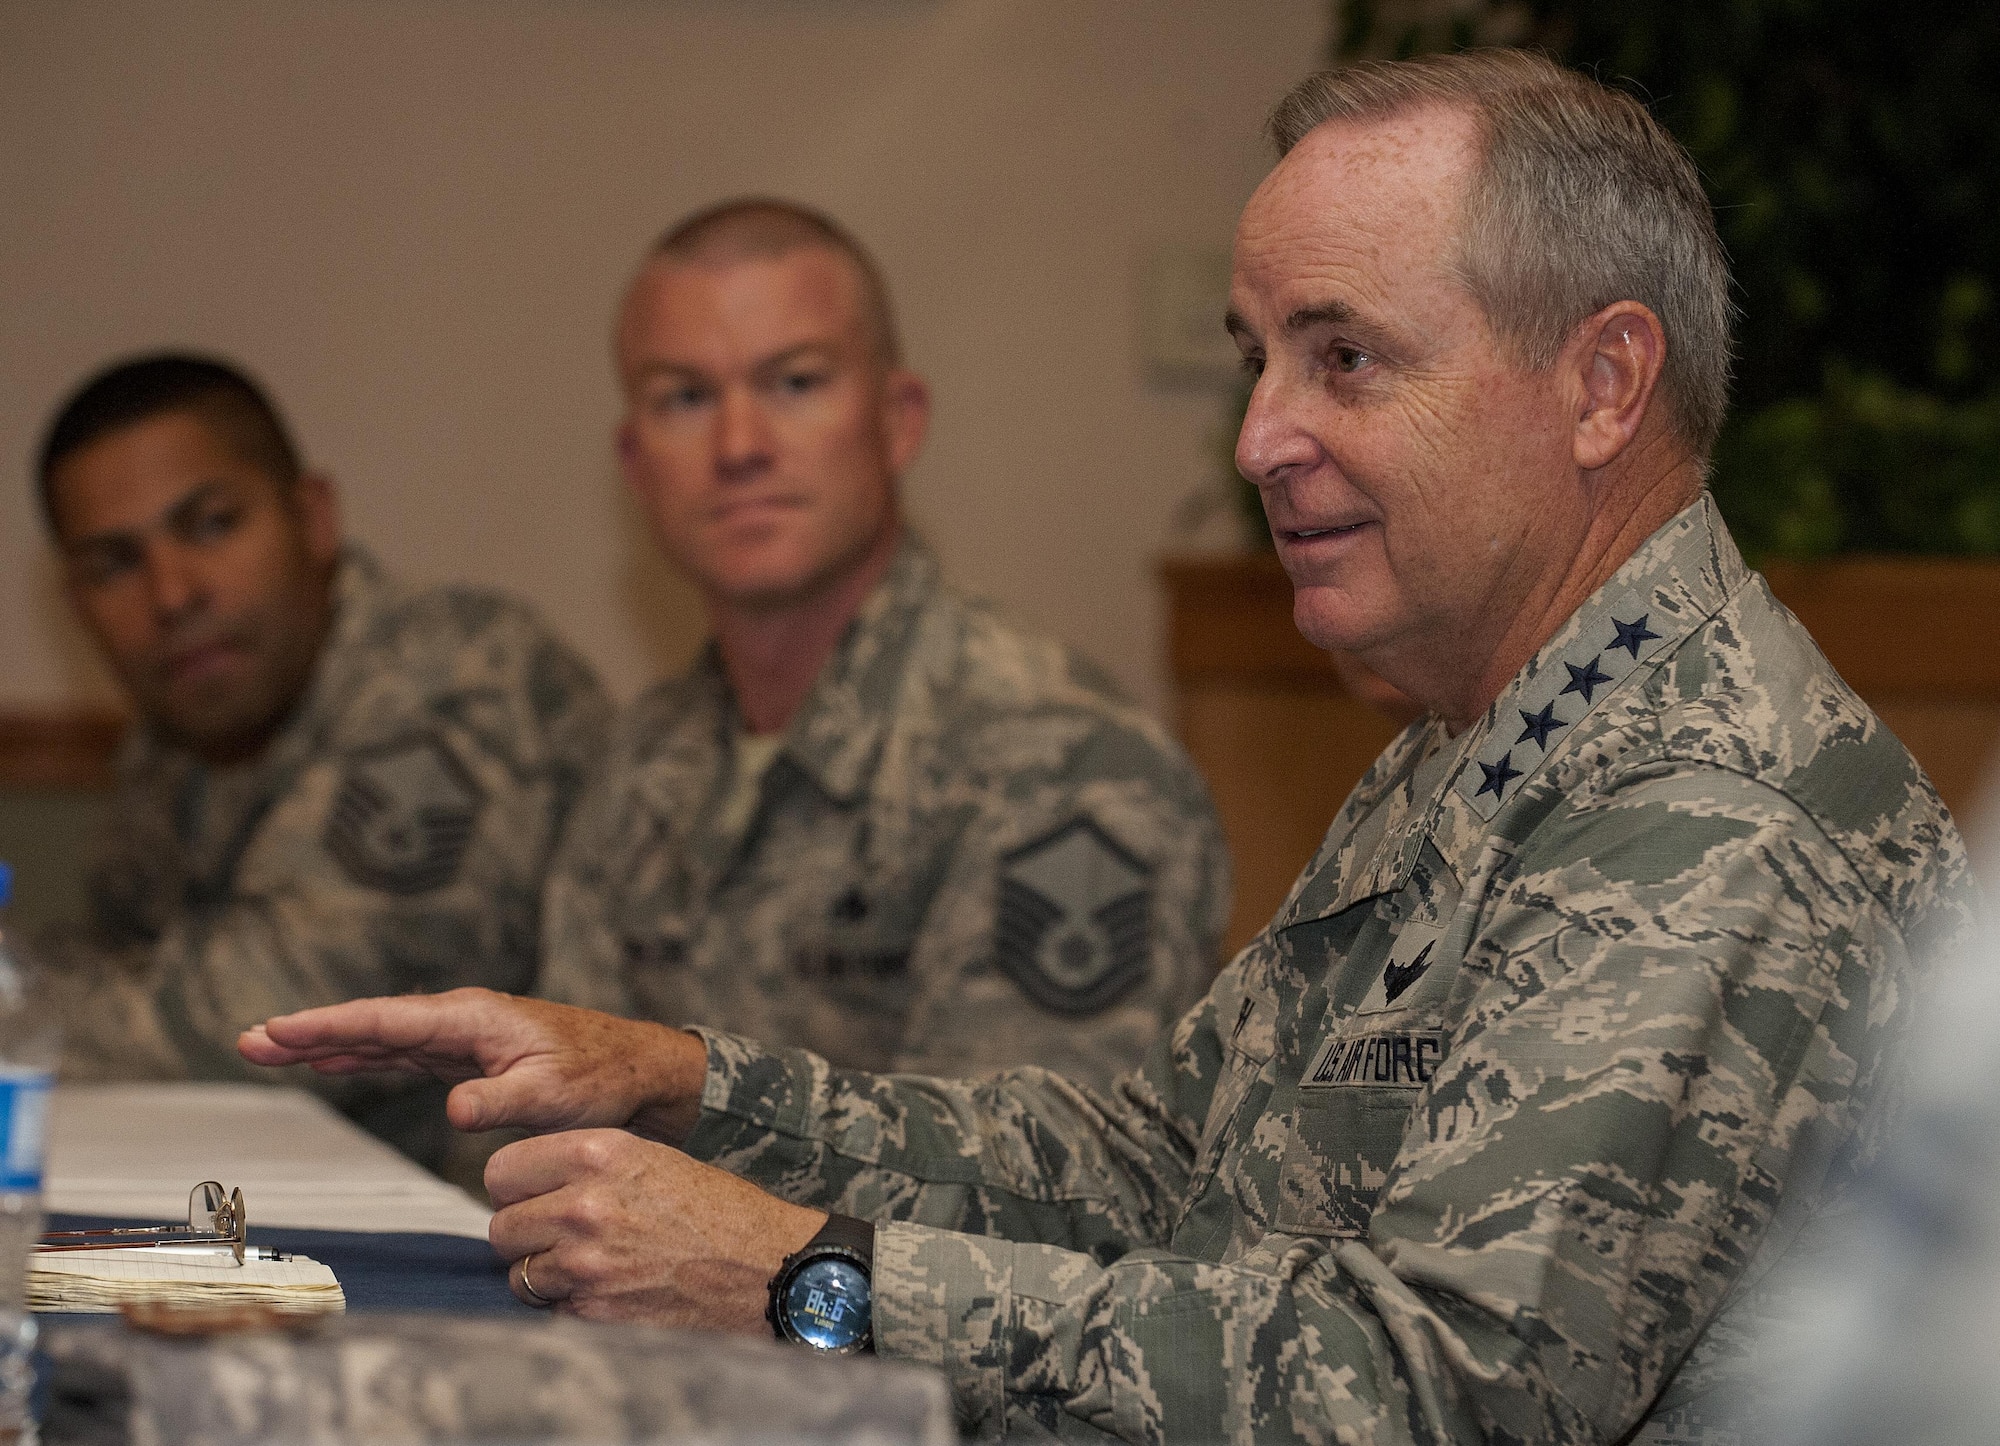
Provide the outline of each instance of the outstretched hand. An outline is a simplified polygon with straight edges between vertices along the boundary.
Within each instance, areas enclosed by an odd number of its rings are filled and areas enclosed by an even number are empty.
[[[273,1018],[239,1036],[238,1051],[253,1064],[280,1066],[304,1063],[325,1074],[384,1072],[429,1074],[456,1084],[447,1100],[447,1118],[466,1132],[511,1127],[540,1131],[622,1126],[659,1140],[678,1141],[693,1127],[706,1070],[706,1051],[699,1038],[668,1027],[469,987],[442,994],[356,1000]]]

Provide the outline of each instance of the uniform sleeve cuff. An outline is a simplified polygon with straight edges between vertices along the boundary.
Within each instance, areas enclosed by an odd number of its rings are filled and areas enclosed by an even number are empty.
[[[877,1225],[871,1287],[874,1338],[877,1354],[931,1365],[945,1374],[962,1421],[996,1423],[1004,1419],[1006,1351],[1011,1302],[1012,1243],[907,1223],[887,1222]]]
[[[681,1147],[687,1154],[763,1181],[750,1167],[751,1158],[761,1156],[770,1164],[774,1155],[792,1156],[819,1132],[810,1126],[816,1115],[815,1100],[824,1092],[826,1065],[808,1052],[795,1049],[767,1049],[751,1041],[708,1028],[690,1029],[707,1047],[707,1067],[697,1124]]]

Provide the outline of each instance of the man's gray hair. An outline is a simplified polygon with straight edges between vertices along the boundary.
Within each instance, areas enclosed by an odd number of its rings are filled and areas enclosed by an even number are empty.
[[[1267,126],[1280,158],[1327,120],[1370,121],[1434,104],[1469,111],[1478,124],[1483,151],[1468,187],[1457,270],[1499,334],[1534,368],[1550,366],[1579,323],[1613,301],[1637,300],[1659,316],[1668,342],[1661,384],[1673,428],[1701,460],[1711,452],[1727,408],[1733,314],[1728,263],[1692,159],[1636,99],[1526,50],[1481,50],[1392,62],[1370,62],[1311,75],[1277,105]]]

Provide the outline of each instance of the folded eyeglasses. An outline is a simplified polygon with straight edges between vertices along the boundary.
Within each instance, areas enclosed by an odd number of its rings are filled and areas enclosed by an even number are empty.
[[[245,1260],[247,1219],[242,1189],[225,1190],[218,1181],[203,1181],[190,1191],[187,1224],[145,1225],[44,1233],[35,1247],[37,1253],[156,1246],[212,1246],[230,1251],[239,1265]]]

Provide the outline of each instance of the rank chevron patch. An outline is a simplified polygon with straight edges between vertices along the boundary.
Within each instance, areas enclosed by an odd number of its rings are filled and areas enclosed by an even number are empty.
[[[1003,856],[994,944],[996,964],[1036,1003],[1056,1013],[1084,1016],[1109,1006],[1146,977],[1151,953],[1151,870],[1087,817],[1079,817]]]

